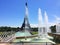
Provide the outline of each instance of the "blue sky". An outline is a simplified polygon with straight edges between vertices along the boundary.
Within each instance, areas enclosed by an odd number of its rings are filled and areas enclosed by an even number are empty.
[[[41,8],[43,19],[44,17],[44,11],[46,11],[48,16],[49,21],[50,23],[54,23],[56,19],[55,20],[55,16],[60,17],[60,0],[28,0],[28,1],[26,0],[0,0],[0,26],[7,26],[20,27],[22,24],[24,19],[25,13],[25,2],[27,1],[28,5],[29,15],[28,14],[29,23],[32,24],[38,24],[38,8]]]

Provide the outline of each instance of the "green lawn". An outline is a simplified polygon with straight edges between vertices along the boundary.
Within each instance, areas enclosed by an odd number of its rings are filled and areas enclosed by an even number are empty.
[[[33,35],[38,34],[38,32],[32,32]]]

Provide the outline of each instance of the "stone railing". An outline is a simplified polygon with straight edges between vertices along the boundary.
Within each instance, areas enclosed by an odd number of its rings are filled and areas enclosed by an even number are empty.
[[[12,34],[12,35],[5,37],[0,41],[2,42],[9,42],[15,38],[15,34]]]
[[[15,32],[11,31],[13,32],[2,32],[0,35],[0,42],[11,42],[9,41],[15,38]]]

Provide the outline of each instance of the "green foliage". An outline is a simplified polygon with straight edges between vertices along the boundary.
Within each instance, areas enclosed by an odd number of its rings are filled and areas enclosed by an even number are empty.
[[[52,26],[50,28],[53,34],[54,33],[56,32],[56,25]]]
[[[13,27],[1,26],[0,28],[0,32],[8,31],[6,32],[11,31],[19,31],[20,29],[18,26],[17,28]]]
[[[38,28],[32,28],[32,31],[36,31],[34,32],[38,31]]]
[[[32,35],[38,34],[38,32],[32,32]]]

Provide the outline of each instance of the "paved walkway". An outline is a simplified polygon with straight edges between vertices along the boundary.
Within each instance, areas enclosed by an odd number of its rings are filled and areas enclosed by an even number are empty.
[[[44,43],[0,43],[0,45],[53,45],[50,43],[46,43],[48,44]]]

